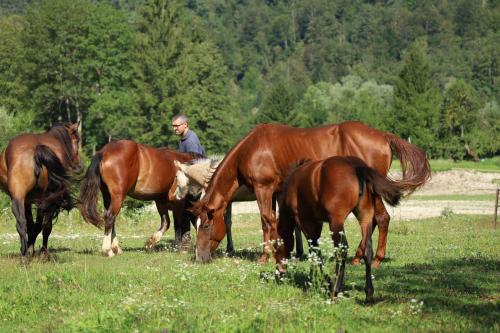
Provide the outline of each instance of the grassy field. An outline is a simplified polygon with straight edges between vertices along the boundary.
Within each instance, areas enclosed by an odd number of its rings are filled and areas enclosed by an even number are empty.
[[[48,262],[35,257],[29,265],[21,265],[18,256],[19,241],[10,212],[5,210],[0,219],[0,332],[400,332],[499,332],[500,294],[500,250],[497,230],[493,230],[490,216],[456,216],[406,222],[396,221],[391,222],[387,259],[380,270],[374,271],[375,305],[364,305],[364,267],[348,265],[344,295],[338,304],[332,304],[319,286],[317,278],[311,280],[311,262],[294,260],[284,282],[275,282],[274,264],[256,265],[261,240],[260,223],[257,215],[236,215],[234,225],[236,254],[230,258],[221,252],[212,264],[204,265],[193,263],[193,254],[179,254],[171,247],[172,233],[171,229],[154,252],[145,252],[143,246],[146,239],[158,227],[156,214],[147,212],[121,215],[116,228],[125,254],[110,259],[100,256],[101,231],[83,223],[76,212],[61,217],[55,226],[49,244],[53,256]],[[347,224],[347,235],[351,245],[349,255],[353,255],[360,234],[357,222],[350,220]],[[325,227],[322,249],[326,257],[331,252]],[[332,262],[327,262],[327,269],[331,272]]]

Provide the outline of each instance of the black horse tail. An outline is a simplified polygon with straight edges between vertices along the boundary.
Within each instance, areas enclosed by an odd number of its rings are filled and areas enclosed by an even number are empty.
[[[97,210],[98,195],[101,185],[100,164],[103,158],[102,153],[97,153],[92,159],[91,163],[88,169],[85,177],[81,185],[79,202],[80,200],[80,207],[81,213],[85,221],[99,227],[104,223]]]
[[[355,168],[357,176],[360,182],[360,189],[364,188],[362,185],[365,182],[367,190],[374,194],[381,196],[384,200],[392,206],[395,206],[399,204],[400,200],[403,195],[405,189],[406,188],[399,183],[383,176],[373,169],[367,166],[359,166]],[[361,194],[363,192],[360,190]]]
[[[48,184],[43,196],[39,200],[38,207],[42,212],[51,214],[50,218],[55,218],[62,209],[69,211],[76,206],[76,199],[70,190],[71,186],[71,173],[63,165],[56,155],[48,146],[42,145],[37,145],[35,148],[34,159],[35,165],[34,172],[37,179],[38,179],[44,166],[46,168],[48,175]]]
[[[394,149],[399,158],[403,174],[403,179],[399,180],[398,182],[402,190],[408,195],[412,193],[416,189],[421,186],[431,178],[431,171],[429,162],[424,151],[418,147],[406,141],[391,133],[384,133],[385,138]]]

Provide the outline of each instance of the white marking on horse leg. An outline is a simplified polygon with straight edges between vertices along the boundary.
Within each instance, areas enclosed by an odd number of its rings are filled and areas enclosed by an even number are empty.
[[[115,254],[119,255],[123,253],[122,249],[120,248],[118,238],[117,239],[116,235],[112,241],[112,246],[111,244],[112,252]]]
[[[103,238],[102,249],[102,253],[104,256],[111,257],[115,255],[111,248],[111,230],[109,230],[106,234],[106,231]]]
[[[196,223],[196,232],[198,233],[200,225],[201,225],[201,219],[199,218],[197,218]]]

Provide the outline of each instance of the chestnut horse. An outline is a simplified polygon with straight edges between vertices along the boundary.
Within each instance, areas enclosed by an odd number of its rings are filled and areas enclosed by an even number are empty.
[[[177,168],[176,177],[176,188],[174,194],[177,199],[185,198],[189,194],[193,197],[202,199],[205,194],[205,190],[209,184],[210,180],[221,161],[220,159],[213,159],[203,158],[201,159],[191,160],[186,163],[182,163],[178,161],[173,161]],[[224,217],[224,221],[226,225],[226,237],[227,241],[226,252],[230,253],[234,251],[234,247],[232,239],[232,202],[247,202],[256,200],[255,194],[247,187],[243,185],[238,188],[233,194],[231,198],[231,202],[227,205]],[[297,257],[301,257],[303,253],[303,245],[300,230],[296,230]]]
[[[175,160],[186,162],[196,157],[191,154],[183,153],[165,148],[155,148],[129,140],[121,140],[106,144],[93,158],[81,187],[80,197],[82,217],[88,222],[99,227],[104,224],[104,236],[102,246],[102,254],[109,257],[122,253],[114,227],[116,217],[119,213],[126,195],[141,200],[154,200],[161,219],[160,227],[156,233],[152,235],[146,244],[146,248],[152,248],[161,238],[163,234],[170,227],[170,220],[167,209],[172,209],[174,218],[174,224],[178,225],[183,222],[184,201],[172,200],[174,185],[176,169],[173,162]],[[105,210],[103,220],[97,211],[98,191],[101,190]]]
[[[353,121],[334,125],[329,125],[316,128],[294,128],[277,124],[266,124],[257,126],[230,150],[217,169],[206,191],[206,196],[192,207],[192,211],[202,219],[197,234],[197,259],[205,262],[211,260],[211,251],[215,250],[226,232],[223,216],[224,211],[234,191],[241,185],[245,185],[254,190],[260,210],[264,242],[264,250],[258,262],[265,262],[270,251],[267,245],[276,227],[276,213],[272,206],[273,199],[280,188],[290,166],[303,159],[318,160],[333,156],[355,156],[363,160],[368,165],[384,176],[388,173],[392,160],[391,145],[400,159],[404,177],[399,182],[407,195],[430,179],[430,167],[424,151],[390,133],[382,132],[358,122]],[[379,238],[377,251],[373,266],[378,267],[385,256],[388,228],[390,218],[380,197],[376,195],[374,223],[379,226]],[[355,263],[359,263],[359,258],[355,258]]]
[[[35,242],[38,235],[43,230],[43,245],[40,251],[48,255],[48,239],[52,229],[52,220],[57,216],[61,209],[69,210],[75,206],[75,200],[70,191],[70,186],[74,176],[78,175],[83,170],[78,149],[80,139],[77,130],[79,124],[58,124],[41,134],[22,134],[11,139],[7,147],[0,157],[0,188],[10,196],[12,201],[12,210],[16,220],[16,227],[19,234],[21,246],[20,251],[23,261],[28,255],[33,255]],[[32,207],[33,203],[37,207],[36,224],[33,220]]]
[[[307,162],[292,171],[285,181],[279,200],[279,216],[277,228],[277,234],[273,238],[277,240],[277,250],[275,256],[279,272],[284,272],[287,263],[283,259],[288,258],[293,248],[293,231],[295,226],[299,226],[313,247],[317,248],[324,220],[328,222],[335,248],[340,250],[341,263],[337,262],[335,274],[332,286],[332,298],[336,298],[342,287],[345,269],[345,263],[347,255],[347,241],[344,231],[344,222],[351,211],[360,223],[362,234],[362,239],[356,255],[364,258],[365,268],[365,289],[367,302],[372,301],[374,292],[371,274],[372,249],[371,240],[373,219],[375,212],[375,197],[381,197],[392,206],[397,205],[403,193],[404,186],[399,183],[387,179],[368,166],[360,158],[334,156],[321,161]]]

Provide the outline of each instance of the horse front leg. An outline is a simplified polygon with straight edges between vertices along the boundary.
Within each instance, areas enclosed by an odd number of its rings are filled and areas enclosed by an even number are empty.
[[[276,225],[277,222],[276,217],[276,213],[273,209],[273,195],[274,191],[270,188],[258,187],[255,189],[255,193],[260,212],[261,217],[261,221],[263,233],[263,252],[259,258],[258,263],[262,264],[266,262],[271,254],[273,253],[273,246],[271,243],[273,239],[273,236],[277,234]]]
[[[169,229],[170,225],[170,218],[168,214],[167,202],[162,200],[156,200],[155,203],[161,220],[159,229],[148,239],[145,245],[146,250],[152,250],[155,246],[160,240],[165,232]]]
[[[230,253],[234,252],[234,246],[232,236],[232,202],[229,202],[228,206],[227,204],[226,210],[224,216],[224,220],[226,227],[226,234],[227,242],[226,253]]]

